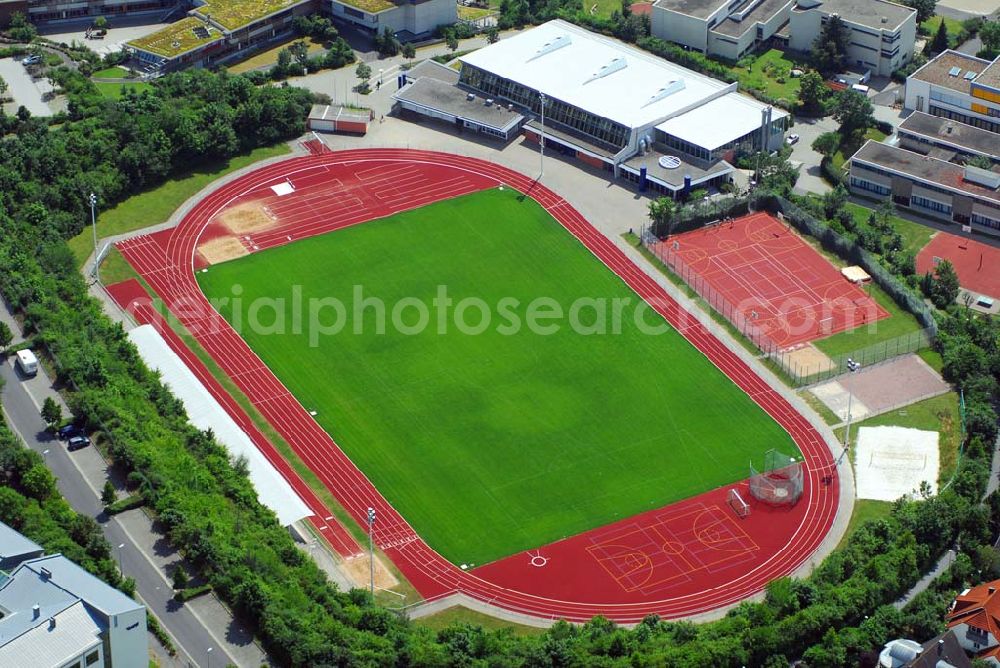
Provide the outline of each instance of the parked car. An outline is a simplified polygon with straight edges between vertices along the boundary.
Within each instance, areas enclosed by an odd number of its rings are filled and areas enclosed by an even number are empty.
[[[88,446],[92,443],[87,436],[82,435],[78,435],[70,438],[67,442],[67,449],[71,451],[79,450]]]
[[[792,133],[786,137],[786,144],[790,146],[796,144],[800,139],[800,135]]]
[[[76,436],[85,435],[83,428],[75,424],[70,424],[60,428],[57,433],[59,438],[62,440],[67,440]]]
[[[26,66],[36,64],[42,61],[40,55],[30,55],[21,60],[22,65]]]

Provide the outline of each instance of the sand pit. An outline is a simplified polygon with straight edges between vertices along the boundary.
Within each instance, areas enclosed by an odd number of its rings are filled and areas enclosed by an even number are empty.
[[[824,353],[810,343],[782,355],[780,359],[784,367],[799,378],[807,378],[822,373],[827,373],[835,368],[834,362]]]
[[[260,202],[248,202],[238,204],[219,213],[219,221],[230,231],[237,235],[241,235],[268,229],[276,226],[277,222],[267,211]]]
[[[216,264],[247,255],[249,252],[239,239],[232,237],[223,237],[208,241],[198,246],[198,251],[205,259],[210,264]]]
[[[855,459],[857,494],[858,498],[892,501],[902,496],[915,495],[923,480],[929,484],[932,492],[936,494],[939,471],[939,433],[902,427],[884,426],[880,427],[861,427],[858,432]]]
[[[363,554],[345,561],[345,571],[358,588],[368,588],[370,584],[369,558],[367,554]],[[380,558],[376,555],[374,572],[376,589],[390,589],[399,584],[398,580],[386,567]]]

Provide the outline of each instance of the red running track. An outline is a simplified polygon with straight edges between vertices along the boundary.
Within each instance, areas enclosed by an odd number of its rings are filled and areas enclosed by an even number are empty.
[[[672,619],[705,612],[760,592],[769,580],[791,573],[817,549],[833,523],[838,507],[839,483],[830,453],[820,434],[738,356],[717,339],[562,198],[523,174],[481,160],[433,152],[396,149],[366,149],[298,157],[270,165],[225,184],[203,199],[174,228],[149,236],[140,236],[118,244],[121,251],[178,318],[318,476],[359,525],[363,524],[368,506],[377,508],[375,540],[422,595],[429,599],[459,591],[507,609],[541,617],[582,621],[600,613],[620,622],[636,622],[649,613]],[[294,226],[252,237],[250,247],[265,248],[416,207],[441,199],[504,183],[530,195],[655,309],[792,435],[804,456],[806,471],[805,489],[791,533],[768,549],[719,571],[708,557],[675,569],[699,582],[681,592],[668,587],[649,587],[649,578],[638,577],[642,547],[633,537],[624,540],[633,553],[623,554],[619,523],[580,535],[591,540],[588,559],[603,565],[606,583],[591,582],[579,554],[548,579],[563,581],[556,596],[536,588],[538,576],[512,580],[488,566],[465,572],[431,550],[226,322],[211,308],[192,274],[199,264],[196,247],[218,212],[236,202],[270,197],[270,186],[290,179],[302,196],[324,179],[338,179],[357,203],[346,200],[330,208],[313,196],[305,208],[295,209],[287,198]],[[752,534],[742,536],[719,516],[676,517],[676,504],[647,517],[630,518],[648,538],[664,537],[659,563],[668,563],[684,544],[729,545],[733,552],[746,552],[763,543]],[[376,190],[364,185],[379,175],[394,174]],[[631,595],[601,597],[614,587]],[[222,403],[230,411],[240,411],[231,399]],[[708,495],[700,510],[713,513]],[[762,509],[750,517],[768,517]]]

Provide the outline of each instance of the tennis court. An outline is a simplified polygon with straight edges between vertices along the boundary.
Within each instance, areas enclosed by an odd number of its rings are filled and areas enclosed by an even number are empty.
[[[889,315],[861,288],[845,279],[838,270],[785,223],[766,213],[753,214],[671,237],[653,247],[654,251],[716,308],[742,330],[747,322],[776,348],[785,349],[873,322]]]

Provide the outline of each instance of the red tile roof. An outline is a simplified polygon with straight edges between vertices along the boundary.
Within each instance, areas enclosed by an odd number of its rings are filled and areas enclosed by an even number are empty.
[[[992,634],[994,638],[1000,639],[1000,579],[979,585],[956,597],[953,607],[946,617],[946,621],[949,627],[964,623],[988,633]]]

